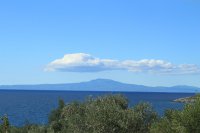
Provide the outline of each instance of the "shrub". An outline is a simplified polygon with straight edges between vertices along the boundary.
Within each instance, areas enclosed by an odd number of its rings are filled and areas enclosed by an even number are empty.
[[[161,118],[158,122],[154,123],[151,129],[151,133],[200,133],[200,100],[199,96],[197,96],[194,102],[186,104],[183,110],[182,111],[172,110],[167,110],[163,118]]]
[[[10,124],[7,116],[5,114],[5,116],[1,118],[0,132],[1,133],[9,133],[10,131]]]
[[[112,133],[148,133],[152,122],[156,120],[156,114],[150,105],[142,103],[132,108],[128,108],[128,100],[124,96],[120,95],[107,95],[109,96],[98,97],[94,99],[90,98],[83,103],[75,102],[69,104],[65,106],[59,114],[60,118],[59,120],[52,121],[50,125],[53,128],[55,132],[59,132],[88,133],[103,133],[107,132]]]

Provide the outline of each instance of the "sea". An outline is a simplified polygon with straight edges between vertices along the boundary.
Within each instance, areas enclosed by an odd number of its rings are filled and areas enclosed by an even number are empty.
[[[185,105],[182,103],[173,102],[174,99],[191,96],[196,95],[192,93],[158,93],[152,92],[154,93],[148,92],[149,93],[141,92],[107,92],[85,91],[55,91],[23,90],[0,90],[0,116],[7,115],[9,119],[11,124],[15,126],[22,126],[27,123],[38,124],[44,124],[44,125],[48,123],[48,116],[50,112],[58,106],[58,100],[63,99],[66,104],[74,101],[78,101],[82,102],[89,96],[95,97],[104,95],[113,94],[121,94],[127,97],[129,101],[129,106],[133,106],[141,102],[147,102],[151,104],[161,117],[166,109],[174,109],[181,110]]]

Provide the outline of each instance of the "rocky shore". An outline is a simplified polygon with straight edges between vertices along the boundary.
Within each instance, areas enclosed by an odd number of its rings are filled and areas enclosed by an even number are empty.
[[[192,103],[196,100],[197,96],[191,96],[193,97],[188,97],[176,99],[175,98],[174,102],[187,103]]]

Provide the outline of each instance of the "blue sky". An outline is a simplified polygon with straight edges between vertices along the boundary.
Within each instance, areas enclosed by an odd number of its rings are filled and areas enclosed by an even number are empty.
[[[180,74],[159,74],[143,72],[131,72],[123,69],[115,70],[109,70],[97,72],[84,72],[56,71],[50,72],[44,70],[48,64],[57,59],[61,59],[64,55],[69,54],[82,53],[89,54],[95,58],[124,61],[129,60],[139,61],[145,59],[149,59],[162,60],[176,65],[187,64],[193,64],[200,67],[199,53],[200,49],[200,2],[197,0],[144,0],[140,1],[126,0],[121,1],[111,0],[100,0],[70,1],[60,0],[56,1],[46,0],[41,1],[37,0],[31,1],[0,1],[0,84],[31,84],[54,83],[64,83],[85,81],[98,78],[106,78],[129,83],[153,86],[160,86],[187,85],[200,86],[200,73]]]

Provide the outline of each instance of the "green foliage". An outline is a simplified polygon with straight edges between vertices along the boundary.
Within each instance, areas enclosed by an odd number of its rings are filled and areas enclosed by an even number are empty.
[[[120,95],[110,95],[94,98],[91,97],[83,102],[73,102],[69,104],[65,105],[63,100],[59,100],[59,104],[58,108],[52,111],[49,116],[49,124],[44,126],[45,125],[36,125],[28,123],[22,127],[11,127],[7,116],[2,117],[0,120],[0,133],[200,133],[200,96],[197,96],[194,102],[186,104],[183,110],[166,110],[164,116],[158,119],[157,115],[149,103],[140,103],[132,107],[128,107],[128,100],[124,96]]]
[[[10,132],[9,128],[10,130],[9,126],[10,128],[10,124],[7,116],[5,114],[5,116],[1,118],[0,132],[1,133],[9,133]]]
[[[199,96],[196,100],[196,102],[192,104],[187,104],[184,109],[181,113],[181,119],[182,117],[181,121],[182,125],[186,128],[187,132],[199,133],[200,131],[200,100]]]
[[[55,132],[72,133],[70,132],[77,133],[108,133],[106,132],[113,133],[148,133],[152,122],[156,119],[156,114],[153,110],[149,104],[140,104],[132,108],[128,108],[128,100],[124,97],[120,95],[108,95],[110,96],[105,96],[94,99],[90,98],[82,103],[75,102],[67,105],[63,108],[60,119],[51,122],[51,126]]]
[[[58,121],[60,119],[62,110],[64,108],[65,104],[63,100],[59,99],[58,106],[58,108],[52,111],[50,114],[48,120],[49,118],[49,123],[53,122],[54,121]]]
[[[57,132],[61,131],[63,127],[61,126],[63,126],[60,121],[61,121],[61,115],[62,111],[65,106],[65,105],[64,101],[60,99],[58,103],[58,108],[52,111],[49,116],[49,124],[51,124],[52,129],[56,132]]]
[[[163,118],[162,118],[152,126],[151,131],[151,133],[200,133],[200,99],[198,95],[195,101],[196,102],[186,104],[183,110],[182,111],[170,110],[166,111],[166,112]]]
[[[20,127],[11,127],[10,129],[11,133],[54,133],[53,130],[49,130],[48,128],[44,126],[34,125],[25,125],[25,126],[18,128]]]

